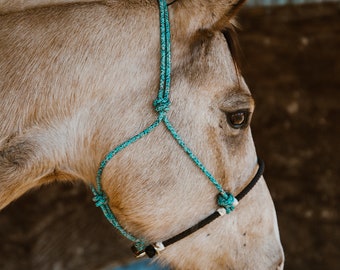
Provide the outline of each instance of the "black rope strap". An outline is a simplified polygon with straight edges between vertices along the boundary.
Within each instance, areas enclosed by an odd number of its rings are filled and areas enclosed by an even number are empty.
[[[132,249],[133,253],[138,257],[143,257],[141,256],[147,255],[150,259],[156,255],[163,250],[168,246],[177,242],[190,235],[200,229],[204,227],[219,217],[227,213],[224,208],[220,208],[212,214],[195,225],[173,237],[166,240],[162,242],[155,243],[147,246],[144,251],[138,251],[133,245]],[[259,167],[255,175],[248,185],[237,195],[234,197],[239,201],[245,196],[247,195],[249,191],[253,188],[261,177],[264,171],[265,166],[263,160],[258,158],[258,163]]]
[[[237,195],[235,197],[239,202],[243,197],[247,195],[250,190],[254,187],[262,175],[263,175],[265,167],[264,161],[262,159],[258,158],[258,163],[259,167],[254,177],[250,183]]]

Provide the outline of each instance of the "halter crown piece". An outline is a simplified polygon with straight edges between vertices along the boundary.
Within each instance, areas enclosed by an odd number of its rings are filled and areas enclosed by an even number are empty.
[[[91,185],[91,189],[94,195],[93,200],[96,206],[101,208],[105,216],[112,225],[124,236],[128,239],[134,242],[132,249],[136,256],[139,257],[146,255],[152,257],[157,254],[168,246],[180,240],[196,231],[214,220],[218,217],[233,211],[239,200],[247,194],[260,178],[264,169],[264,163],[259,159],[259,168],[255,176],[249,184],[235,197],[231,194],[225,191],[219,183],[205,167],[197,157],[184,142],[172,125],[167,117],[167,113],[171,104],[169,98],[171,79],[171,49],[170,26],[168,10],[166,0],[159,0],[160,28],[160,80],[159,91],[156,99],[154,100],[153,105],[158,115],[157,119],[148,127],[128,140],[119,145],[106,155],[100,164],[96,177],[96,186]],[[128,232],[122,227],[113,213],[110,208],[107,197],[102,187],[101,182],[102,174],[105,167],[112,158],[121,151],[138,140],[152,132],[152,131],[163,122],[165,126],[184,151],[198,167],[209,179],[219,192],[217,203],[221,207],[212,214],[194,226],[171,238],[164,241],[151,244],[147,244],[143,239],[139,239]]]

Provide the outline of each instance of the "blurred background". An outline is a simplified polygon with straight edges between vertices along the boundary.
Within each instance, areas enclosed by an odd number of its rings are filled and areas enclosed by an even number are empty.
[[[333,270],[340,269],[340,248],[339,213],[338,209],[340,190],[339,180],[340,126],[340,5],[340,1],[266,0],[249,0],[239,15],[239,21],[241,25],[239,36],[243,54],[243,74],[255,98],[257,105],[252,127],[254,140],[259,154],[266,162],[265,177],[276,206],[282,242],[285,250],[287,270]],[[52,184],[30,192],[0,212],[0,269],[6,270],[31,269],[45,270],[80,269],[85,270],[162,269],[156,265],[149,267],[149,261],[135,261],[130,251],[130,243],[121,237],[106,220],[100,210],[96,208],[92,202],[92,195],[87,187],[79,182],[72,184]]]

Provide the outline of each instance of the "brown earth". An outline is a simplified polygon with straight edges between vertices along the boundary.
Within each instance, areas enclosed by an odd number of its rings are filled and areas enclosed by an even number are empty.
[[[340,4],[300,6],[281,8],[244,10],[240,19],[244,29],[241,35],[241,42],[247,62],[244,69],[244,74],[257,102],[257,107],[253,127],[253,133],[259,155],[266,161],[267,169],[265,175],[276,205],[282,240],[286,255],[286,269],[327,269],[331,270],[340,269],[340,248],[339,213],[338,209],[340,190],[339,182],[340,178],[340,127],[339,123],[340,113]]]
[[[243,72],[257,102],[257,107],[253,123],[253,133],[259,155],[267,162],[265,176],[276,205],[282,240],[286,255],[286,269],[333,270],[340,268],[340,238],[338,209],[340,188],[336,183],[339,179],[340,150],[339,145],[340,127],[339,123],[340,81],[340,4],[317,4],[305,6],[290,6],[275,8],[244,8],[239,19],[244,28],[240,33],[240,39],[246,61]],[[55,184],[30,192],[0,212],[0,269],[8,270],[19,269],[75,269],[90,270],[127,262],[132,258],[129,251],[129,243],[115,232],[105,219],[100,211],[94,207],[89,190],[83,184]]]

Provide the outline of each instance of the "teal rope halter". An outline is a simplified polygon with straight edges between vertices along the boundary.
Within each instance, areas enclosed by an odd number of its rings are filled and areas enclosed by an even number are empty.
[[[158,115],[157,119],[148,127],[128,140],[119,145],[106,155],[99,167],[96,178],[96,186],[90,186],[94,196],[93,200],[96,206],[101,208],[105,216],[112,225],[125,237],[134,242],[134,246],[137,251],[141,251],[145,249],[146,243],[143,239],[139,239],[128,232],[121,226],[109,206],[107,197],[102,188],[101,182],[103,170],[111,159],[118,153],[127,147],[151,132],[158,126],[163,123],[173,137],[185,152],[198,167],[209,179],[219,192],[217,204],[225,208],[226,213],[233,211],[237,201],[232,194],[225,191],[219,183],[206,168],[198,158],[185,143],[170,122],[167,116],[167,113],[171,104],[169,98],[171,79],[171,41],[169,16],[167,4],[165,0],[159,0],[160,26],[160,80],[159,91],[156,100],[152,103]]]

